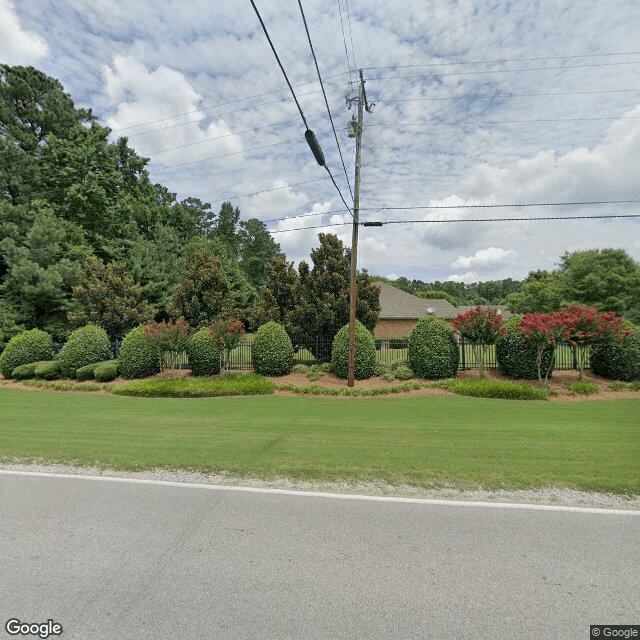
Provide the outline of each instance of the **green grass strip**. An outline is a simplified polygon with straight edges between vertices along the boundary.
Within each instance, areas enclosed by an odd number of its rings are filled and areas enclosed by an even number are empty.
[[[535,402],[521,403],[453,395],[437,395],[371,398],[365,402],[337,402],[337,398],[264,396],[198,399],[142,398],[102,395],[43,393],[0,388],[0,459],[49,462],[127,470],[185,469],[211,473],[224,471],[239,476],[269,478],[284,476],[295,480],[404,483],[426,487],[538,488],[552,486],[635,495],[640,494],[640,431],[638,425],[640,398],[563,403]]]

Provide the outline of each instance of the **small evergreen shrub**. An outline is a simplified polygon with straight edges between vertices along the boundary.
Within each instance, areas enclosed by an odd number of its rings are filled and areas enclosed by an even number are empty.
[[[369,330],[357,320],[355,330],[355,360],[354,375],[356,379],[366,379],[374,376],[376,358],[375,339]],[[338,332],[334,338],[332,346],[332,355],[331,360],[336,376],[343,379],[348,377],[349,369],[349,325],[345,325]]]
[[[408,346],[408,337],[400,337],[396,338],[392,338],[389,342],[389,349],[406,349]]]
[[[496,341],[496,357],[500,373],[512,379],[519,379],[534,380],[538,378],[537,359],[537,347],[535,342],[526,339],[519,331],[507,329],[507,333]],[[543,375],[548,370],[554,359],[554,350],[552,346],[548,346],[543,350],[541,368]]]
[[[11,377],[17,380],[27,380],[35,378],[35,370],[38,365],[43,364],[50,361],[42,361],[40,362],[36,362],[24,364],[17,367],[12,371]]]
[[[396,368],[394,372],[395,378],[396,379],[405,381],[415,378],[413,371],[406,365],[401,365]]]
[[[293,362],[294,350],[291,340],[284,327],[276,322],[270,321],[260,327],[255,334],[251,343],[251,354],[254,371],[259,375],[279,376],[288,374],[291,370]]]
[[[94,370],[103,362],[97,362],[84,366],[77,369],[75,377],[78,381],[84,381],[91,380],[95,379]]]
[[[118,360],[112,360],[104,362],[98,364],[94,371],[94,376],[97,382],[110,382],[116,379],[119,374],[119,364]]]
[[[636,328],[631,334],[625,337],[619,342],[612,339],[604,340],[592,347],[590,358],[590,366],[592,373],[604,378],[629,382],[634,381],[640,381],[640,328]]]
[[[49,334],[38,329],[34,329],[29,331],[24,331],[13,337],[7,344],[0,357],[0,371],[5,378],[10,378],[14,369],[21,365],[53,359],[53,340]]]
[[[451,328],[443,321],[434,317],[423,317],[418,322],[409,337],[408,344],[408,365],[417,377],[427,379],[438,379],[455,377],[459,364],[459,349]]]
[[[119,361],[120,373],[123,377],[130,379],[135,379],[148,377],[159,373],[161,369],[161,352],[158,347],[153,344],[145,331],[144,326],[138,326],[127,333],[123,340],[120,350],[120,357]]]
[[[217,337],[213,336],[208,327],[204,327],[188,338],[186,349],[189,367],[194,376],[211,376],[220,374],[222,350],[219,345]]]
[[[92,363],[104,361],[112,357],[111,342],[105,330],[93,323],[72,331],[58,358],[62,375],[66,378],[74,378],[77,369]]]
[[[55,360],[50,361],[45,361],[37,364],[34,370],[34,375],[36,379],[51,380],[58,380],[61,376],[61,370],[59,361]]]

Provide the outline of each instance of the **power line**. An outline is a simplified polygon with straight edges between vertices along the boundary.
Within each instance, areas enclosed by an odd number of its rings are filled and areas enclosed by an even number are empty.
[[[351,211],[332,174],[324,159],[324,155],[313,132],[308,126],[306,119],[282,64],[278,56],[265,25],[255,4],[254,0],[250,0],[253,7],[269,43],[287,83],[297,106],[306,129],[305,134],[305,138],[318,164],[324,167],[329,175],[345,206],[351,214]],[[301,12],[302,8],[300,4]]]
[[[559,217],[540,217],[518,218],[495,218],[473,219],[430,220],[387,221],[365,222],[359,224],[366,227],[373,226],[377,227],[389,224],[448,223],[513,222],[536,221],[569,221],[589,219],[635,218],[640,218],[640,214],[606,214],[606,215]],[[302,227],[290,229],[282,229],[269,231],[270,234],[283,233],[287,232],[327,228],[338,226],[351,225],[350,221],[345,223],[339,223],[319,225],[308,227]]]
[[[312,56],[314,61],[318,77],[329,117],[338,149],[344,172],[352,199],[353,201],[353,194],[342,153],[332,116],[321,75],[316,55],[312,43],[304,11],[300,0],[298,0],[298,3],[303,21]]]
[[[518,203],[496,204],[445,205],[438,205],[434,206],[426,205],[402,206],[397,207],[393,206],[378,207],[360,210],[378,211],[387,210],[438,209],[499,208],[526,207],[576,206],[584,206],[640,203],[640,199],[632,199],[628,200],[603,200],[585,201],[563,202]]]
[[[632,64],[640,64],[640,61],[631,61],[629,62],[618,62],[594,64],[574,65],[551,67],[540,67],[518,68],[500,69],[464,72],[464,71],[448,73],[439,73],[439,72],[416,75],[398,76],[385,76],[373,77],[370,79],[374,81],[387,80],[397,80],[419,78],[426,78],[432,76],[442,77],[468,75],[482,75],[498,73],[507,73],[531,71],[568,70],[573,69],[586,68],[627,65]]]

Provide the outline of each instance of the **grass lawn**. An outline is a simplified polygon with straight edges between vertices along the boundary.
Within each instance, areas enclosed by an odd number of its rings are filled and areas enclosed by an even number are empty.
[[[360,399],[274,396],[188,399],[142,398],[23,391],[0,389],[0,460],[24,459],[132,470],[156,468],[187,469],[209,472],[227,471],[237,475],[270,478],[281,474],[294,479],[403,482],[428,487],[540,488],[551,485],[595,491],[640,494],[640,400],[626,399],[559,403],[510,401],[454,396],[383,397]]]

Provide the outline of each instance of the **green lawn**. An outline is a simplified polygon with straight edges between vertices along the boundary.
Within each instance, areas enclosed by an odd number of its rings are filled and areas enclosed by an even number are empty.
[[[511,401],[452,396],[378,397],[365,399],[267,396],[261,397],[182,399],[156,399],[25,391],[0,389],[0,460],[43,460],[120,469],[174,468],[208,472],[225,471],[244,476],[265,477],[284,475],[294,479],[404,482],[426,487],[453,486],[457,487],[514,488],[555,486],[640,495],[640,399],[554,403],[539,401]]]

